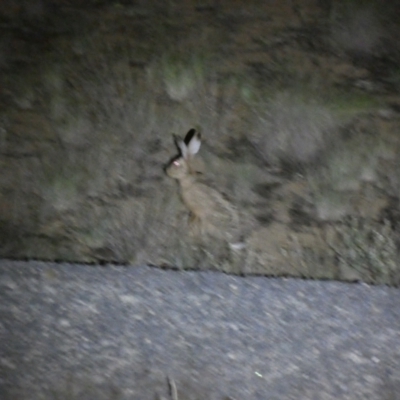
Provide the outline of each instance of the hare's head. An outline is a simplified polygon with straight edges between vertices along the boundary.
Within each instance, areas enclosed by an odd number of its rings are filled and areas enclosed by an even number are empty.
[[[175,157],[167,167],[166,170],[167,175],[175,179],[179,180],[184,178],[192,173],[191,162],[195,154],[199,151],[201,144],[201,134],[194,129],[191,129],[186,135],[184,140],[175,137],[175,141],[180,153],[177,157]]]

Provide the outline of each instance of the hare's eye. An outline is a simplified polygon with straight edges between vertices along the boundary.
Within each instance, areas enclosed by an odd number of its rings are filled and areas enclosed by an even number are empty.
[[[179,160],[176,160],[172,163],[176,166],[180,166],[180,164]]]

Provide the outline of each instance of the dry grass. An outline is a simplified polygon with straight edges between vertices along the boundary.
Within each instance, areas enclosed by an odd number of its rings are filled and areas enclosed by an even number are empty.
[[[350,217],[339,224],[335,226],[336,235],[332,237],[330,244],[332,250],[337,257],[342,276],[346,279],[360,280],[366,282],[376,284],[385,284],[390,283],[397,286],[400,284],[400,265],[398,259],[399,255],[395,238],[395,234],[387,220],[382,223],[372,220]]]
[[[370,132],[351,126],[345,130],[349,138],[345,139],[339,138],[333,142],[329,148],[323,153],[319,162],[306,169],[306,175],[313,193],[318,217],[324,220],[336,220],[351,212],[351,207],[352,197],[356,192],[360,190],[363,183],[372,183],[378,181],[378,170],[380,158],[383,153],[385,148],[385,144],[379,136],[374,132]]]
[[[262,88],[258,89],[245,83],[242,87],[242,95],[254,116],[247,125],[247,131],[260,156],[269,163],[273,165],[283,164],[297,166],[311,164],[316,161],[324,152],[326,148],[338,141],[337,134],[340,129],[351,121],[355,116],[376,110],[379,104],[376,100],[367,94],[341,90],[326,86],[321,77],[302,77],[294,73],[296,83],[287,88],[283,85],[277,86],[272,84],[270,88]]]
[[[218,77],[210,67],[215,60],[203,51],[186,58],[181,50],[157,57],[143,69],[137,70],[131,67],[132,46],[129,41],[115,43],[104,41],[101,35],[94,35],[80,41],[81,50],[72,63],[67,52],[63,49],[65,59],[53,61],[43,73],[44,88],[50,117],[55,126],[56,140],[53,148],[40,163],[41,179],[37,182],[42,200],[41,221],[51,234],[57,236],[52,220],[58,217],[70,228],[60,225],[59,229],[72,229],[82,251],[90,259],[107,259],[135,264],[149,263],[185,269],[205,269],[212,268],[232,273],[251,273],[263,271],[263,267],[250,248],[234,249],[227,244],[209,237],[192,238],[188,236],[187,213],[178,196],[178,187],[164,177],[163,164],[176,153],[168,133],[172,131],[185,132],[188,127],[195,125],[203,127],[208,146],[206,175],[218,171],[218,183],[229,188],[234,202],[248,200],[246,193],[262,176],[258,167],[250,168],[252,164],[245,163],[239,167],[230,161],[219,158],[214,152],[228,151],[215,145],[224,143],[224,138],[235,139],[235,132],[230,129],[238,119],[236,112],[256,110],[258,119],[247,119],[248,130],[256,135],[249,138],[268,162],[310,163],[325,147],[331,137],[331,130],[336,126],[334,110],[317,103],[310,94],[301,93],[275,92],[267,101],[262,100],[263,94],[245,78],[237,76]],[[251,228],[251,215],[243,214],[243,223]],[[167,103],[154,101],[158,98],[166,99]],[[174,119],[170,114],[171,106],[175,110]],[[243,153],[236,156],[241,160],[247,156]]]
[[[314,160],[327,144],[332,130],[336,124],[333,111],[317,102],[311,97],[304,96],[291,91],[277,92],[268,100],[257,105],[256,113],[258,117],[253,127],[253,141],[267,162],[274,164],[282,162],[291,164],[308,163]]]
[[[104,249],[109,249],[116,259],[133,264],[141,264],[143,263],[154,264],[160,261],[165,253],[169,253],[176,245],[176,240],[178,240],[178,232],[184,236],[184,232],[178,227],[174,226],[178,217],[178,205],[176,200],[172,195],[171,191],[160,193],[155,199],[128,199],[117,202],[112,208],[95,231],[102,234],[102,245]]]
[[[206,61],[202,58],[200,54],[166,54],[161,59],[158,67],[165,90],[167,94],[172,100],[180,102],[187,100],[190,101],[196,89],[203,86],[207,80]]]
[[[274,179],[266,165],[290,166],[292,172],[305,173],[312,188],[317,217],[324,220],[339,219],[351,211],[349,192],[356,192],[362,183],[376,181],[379,155],[375,150],[376,142],[354,134],[355,139],[343,141],[337,135],[339,128],[355,115],[375,109],[376,105],[363,93],[342,95],[339,91],[328,90],[320,75],[286,65],[283,55],[273,58],[276,79],[267,82],[246,72],[228,72],[219,63],[224,60],[215,43],[223,34],[215,34],[215,27],[198,31],[192,27],[178,25],[169,14],[155,26],[142,21],[128,33],[113,18],[122,11],[137,12],[133,8],[121,6],[110,9],[109,20],[95,23],[94,27],[68,41],[63,38],[55,40],[52,50],[43,56],[43,68],[36,68],[30,79],[18,74],[12,101],[25,112],[39,105],[51,126],[38,158],[24,160],[24,166],[1,180],[26,182],[24,188],[15,192],[14,224],[28,217],[32,207],[38,210],[29,226],[55,245],[45,254],[56,252],[52,257],[87,261],[110,260],[131,263],[149,263],[181,268],[212,268],[234,273],[263,273],[268,262],[249,248],[238,249],[209,237],[192,238],[188,235],[187,212],[179,198],[177,185],[164,175],[163,167],[176,153],[171,133],[182,135],[191,127],[200,128],[205,139],[200,156],[204,158],[204,179],[242,209],[243,242],[261,225],[268,226],[269,221],[255,221],[255,214],[269,217],[275,211],[269,209],[269,195],[255,190],[285,178]],[[343,27],[359,26],[344,11],[338,20]],[[35,193],[39,207],[28,205],[30,193]],[[7,142],[8,128],[5,120],[0,142]],[[305,250],[302,255],[314,263]],[[359,13],[361,17],[370,22],[365,13]],[[293,241],[294,254],[299,249]]]
[[[132,263],[155,263],[183,268],[218,268],[227,271],[230,252],[225,243],[216,243],[206,237],[196,241],[187,237],[186,211],[180,203],[177,187],[164,176],[163,166],[174,153],[170,132],[177,128],[184,132],[194,121],[207,129],[207,138],[211,141],[216,139],[219,128],[228,132],[229,119],[233,114],[231,101],[232,90],[239,90],[232,81],[218,83],[214,74],[206,74],[207,56],[184,58],[180,53],[166,54],[154,60],[143,69],[136,70],[131,67],[132,46],[128,41],[115,43],[104,41],[100,34],[80,41],[80,49],[86,49],[72,63],[70,54],[64,49],[62,63],[59,59],[49,64],[43,74],[44,90],[47,96],[50,117],[54,123],[57,141],[52,152],[41,163],[41,179],[37,182],[42,199],[42,223],[46,226],[51,218],[68,214],[67,222],[76,230],[75,235],[88,257]],[[172,118],[168,107],[154,100],[159,97],[169,98],[178,115]],[[225,113],[226,119],[218,118]]]
[[[238,123],[240,119],[237,112],[245,103],[242,93],[244,84],[238,76],[221,76],[214,70],[219,61],[218,56],[212,53],[213,49],[199,49],[195,52],[179,49],[155,59],[146,70],[147,85],[152,88],[157,88],[155,92],[159,96],[169,101],[168,111],[161,110],[169,115],[163,114],[164,131],[182,135],[191,127],[195,127],[203,132],[204,136],[209,144],[216,147],[229,138],[235,137],[238,133]],[[221,151],[221,147],[215,150]]]
[[[381,49],[380,47],[385,35],[385,28],[382,21],[382,14],[378,2],[374,1],[352,1],[350,2],[339,2],[333,9],[331,17],[331,39],[334,46],[339,50],[344,51],[353,55],[370,56],[376,56]]]

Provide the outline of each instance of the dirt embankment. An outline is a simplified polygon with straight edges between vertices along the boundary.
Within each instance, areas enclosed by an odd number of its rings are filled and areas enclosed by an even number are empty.
[[[49,2],[38,0],[27,2],[6,2],[1,12],[0,75],[0,257],[93,262],[117,261],[134,265],[142,263],[181,268],[216,269],[232,273],[294,276],[396,284],[400,282],[399,256],[399,95],[398,7],[394,4],[383,7],[379,2],[303,1],[281,2],[248,1],[120,2],[95,1],[82,4],[72,1]],[[209,235],[189,236],[188,212],[179,198],[177,184],[163,174],[165,165],[176,153],[171,133],[185,134],[192,126],[201,130],[204,140],[198,159],[198,178],[220,191],[240,213],[241,247]]]

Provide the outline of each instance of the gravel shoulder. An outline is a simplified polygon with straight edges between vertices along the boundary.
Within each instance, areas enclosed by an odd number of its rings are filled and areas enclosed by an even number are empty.
[[[179,400],[188,399],[400,399],[400,289],[333,282],[255,277],[235,277],[213,272],[191,272],[164,270],[147,267],[96,266],[34,262],[14,262],[3,260],[0,264],[0,396],[1,400],[72,399],[168,399],[167,377],[173,379],[179,391]]]

